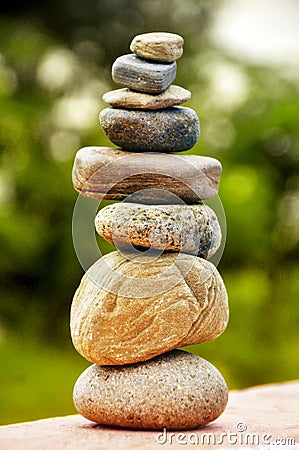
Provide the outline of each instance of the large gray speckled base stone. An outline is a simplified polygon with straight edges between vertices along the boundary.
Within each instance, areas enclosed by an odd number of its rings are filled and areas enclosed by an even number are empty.
[[[212,364],[198,356],[178,350],[174,350],[146,362],[119,367],[93,365],[83,372],[75,384],[73,397],[75,406],[78,412],[88,419],[97,423],[111,425],[134,428],[155,429],[187,429],[206,424],[216,419],[225,409],[228,398],[228,391],[225,381],[220,373]]]
[[[136,203],[123,203],[109,205],[101,209],[97,215],[95,221],[96,230],[102,237],[120,249],[135,247],[150,248],[167,251],[189,253],[205,258],[211,257],[219,248],[221,241],[221,230],[216,215],[213,210],[204,204],[184,205],[144,205]]]
[[[160,152],[180,152],[189,149],[195,145],[198,139],[200,132],[200,127],[199,120],[196,113],[193,109],[185,107],[172,107],[157,111],[127,110],[116,108],[107,108],[101,111],[100,116],[100,122],[103,129],[108,138],[115,144],[127,150],[145,152],[143,151]]]
[[[119,84],[137,91],[153,94],[159,94],[166,90],[171,84],[175,78],[176,74],[176,62],[169,63],[155,62],[143,59],[133,54],[126,54],[128,55],[123,55],[116,59],[112,67],[112,77],[115,82]]]

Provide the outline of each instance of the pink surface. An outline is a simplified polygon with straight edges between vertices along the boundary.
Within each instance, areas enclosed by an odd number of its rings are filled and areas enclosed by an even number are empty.
[[[299,450],[299,381],[261,386],[239,391],[231,392],[227,409],[216,421],[205,427],[181,432],[173,432],[141,431],[99,426],[78,415],[54,418],[5,426],[0,427],[0,450],[6,450],[80,449],[93,450],[108,450],[129,449],[147,450],[168,448],[173,449],[196,448],[246,448],[271,449],[279,448],[287,450]]]

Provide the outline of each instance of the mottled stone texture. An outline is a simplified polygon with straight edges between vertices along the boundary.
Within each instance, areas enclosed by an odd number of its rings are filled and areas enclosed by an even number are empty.
[[[196,113],[193,109],[185,107],[173,107],[155,111],[132,110],[128,110],[117,108],[107,108],[101,111],[100,116],[100,123],[107,137],[115,144],[127,150],[144,152],[148,151],[155,152],[178,152],[190,149],[197,142],[200,132],[200,127],[199,120]]]
[[[192,203],[200,199],[205,199],[213,197],[217,194],[222,167],[220,162],[213,158],[194,155],[178,155],[158,153],[154,155],[147,153],[136,153],[123,151],[119,149],[107,147],[85,147],[78,151],[75,158],[72,176],[74,188],[83,196],[100,199],[123,200],[128,196],[139,191],[138,199],[132,201],[143,203],[180,203],[184,202]],[[174,198],[170,199],[168,193],[171,193],[179,198],[178,201]]]
[[[126,54],[128,55],[123,55],[116,59],[112,67],[112,77],[115,82],[119,84],[134,90],[151,94],[159,94],[166,90],[171,84],[175,78],[176,74],[176,62],[166,63],[149,61],[139,57],[134,54]]]
[[[183,52],[183,46],[184,42],[183,38],[179,35],[171,33],[163,32],[152,32],[135,36],[130,45],[130,50],[140,56],[144,58],[160,61],[166,61],[170,62],[178,59],[182,56]]]
[[[177,252],[188,253],[208,258],[216,252],[221,242],[221,230],[216,215],[211,208],[203,204],[187,205],[144,205],[123,202],[107,206],[101,209],[97,215],[95,221],[96,230],[103,238],[112,243],[118,248],[124,248],[131,246]]]
[[[191,92],[179,86],[171,85],[167,90],[160,94],[155,95],[137,92],[126,88],[119,89],[107,92],[103,96],[104,101],[112,106],[121,108],[132,109],[150,109],[156,110],[179,105],[188,101],[191,97]]]
[[[112,252],[98,260],[84,275],[74,297],[71,309],[71,332],[73,343],[76,349],[85,359],[98,364],[126,364],[146,360],[173,349],[186,345],[209,341],[217,338],[226,328],[228,321],[228,300],[224,284],[220,275],[214,265],[203,259],[193,256],[184,254],[164,253],[155,259],[144,256],[130,260],[117,252]]]
[[[172,107],[157,111],[127,110],[116,108],[107,108],[101,111],[100,116],[100,122],[103,129],[109,139],[115,144],[127,150],[137,151],[177,152],[187,150],[192,147],[196,143],[200,133],[200,127],[198,117],[194,110],[184,107]]]
[[[163,429],[186,429],[206,424],[216,419],[224,411],[228,398],[228,390],[225,382],[219,371],[211,364],[198,356],[178,350],[174,350],[144,363],[117,367],[93,365],[86,370],[77,380],[74,390],[74,403],[78,412],[88,419],[98,423],[134,428]]]

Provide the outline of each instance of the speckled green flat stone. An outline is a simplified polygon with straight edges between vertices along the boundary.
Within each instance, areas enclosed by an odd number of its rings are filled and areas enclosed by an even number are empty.
[[[109,205],[101,209],[97,215],[95,221],[96,230],[102,237],[119,248],[125,249],[132,247],[150,248],[167,251],[188,253],[202,257],[208,258],[216,252],[221,242],[221,230],[216,215],[212,209],[203,204],[185,205],[144,205],[136,203],[123,203]]]
[[[128,110],[110,107],[101,111],[100,116],[100,123],[107,137],[115,144],[127,150],[142,152],[150,151],[153,152],[180,152],[189,149],[195,145],[200,134],[200,127],[199,120],[196,113],[193,109],[185,107],[173,107],[155,111],[133,110]]]
[[[115,82],[119,84],[139,92],[143,92],[153,94],[159,94],[166,90],[171,84],[175,78],[176,74],[176,62],[169,63],[155,62],[143,59],[133,54],[127,54],[116,59],[112,67],[112,77]]]
[[[196,355],[178,350],[174,350],[142,363],[130,364],[123,367],[92,365],[82,373],[75,384],[73,397],[75,406],[78,412],[89,420],[101,424],[143,429],[189,429],[206,424],[215,420],[225,409],[228,398],[228,390],[224,379],[220,373],[211,363]]]
[[[150,109],[157,110],[179,105],[188,101],[191,97],[191,92],[179,86],[171,85],[167,90],[160,94],[155,95],[137,92],[126,88],[119,89],[107,92],[103,96],[104,101],[112,106],[121,108],[134,109]]]

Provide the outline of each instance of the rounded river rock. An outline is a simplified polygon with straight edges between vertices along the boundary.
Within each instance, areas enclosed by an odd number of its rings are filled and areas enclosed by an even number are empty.
[[[225,381],[220,373],[211,363],[196,355],[178,350],[174,350],[143,363],[127,365],[122,367],[93,365],[84,371],[75,384],[73,397],[75,406],[78,412],[91,421],[102,424],[133,428],[152,429],[189,429],[206,424],[216,419],[225,409],[228,398],[228,391]]]
[[[100,122],[103,129],[108,138],[115,144],[127,150],[145,152],[145,151],[158,152],[178,152],[190,149],[196,144],[200,133],[200,127],[199,120],[196,113],[193,109],[185,107],[173,107],[155,111],[133,110],[128,110],[110,107],[101,111],[100,116]]]
[[[130,45],[130,50],[140,56],[144,58],[149,59],[160,61],[165,61],[169,62],[174,61],[178,59],[182,56],[183,52],[183,46],[184,42],[183,38],[179,35],[171,33],[163,32],[152,32],[135,36]]]
[[[188,253],[208,258],[216,252],[221,242],[221,230],[216,215],[213,210],[204,204],[184,205],[144,205],[136,203],[127,203],[123,202],[106,206],[99,211],[95,220],[96,230],[101,236],[118,248],[135,247],[150,248],[168,251]]]
[[[171,85],[167,90],[160,94],[154,95],[133,91],[127,88],[119,89],[107,92],[103,96],[104,101],[112,106],[117,107],[131,109],[152,109],[156,110],[179,105],[188,101],[191,97],[190,91],[179,86]]]
[[[197,257],[181,253],[165,253],[156,258],[144,256],[128,258],[115,251],[99,259],[84,275],[73,299],[71,310],[71,332],[73,343],[77,351],[87,360],[99,364],[122,365],[146,360],[173,349],[187,345],[210,341],[218,337],[226,328],[228,321],[228,300],[225,287],[220,274],[212,263]]]
[[[133,54],[126,54],[128,55],[123,55],[117,58],[113,64],[112,69],[112,77],[114,82],[137,91],[152,94],[159,94],[166,90],[171,84],[175,78],[176,74],[176,62],[168,63],[148,61]]]

